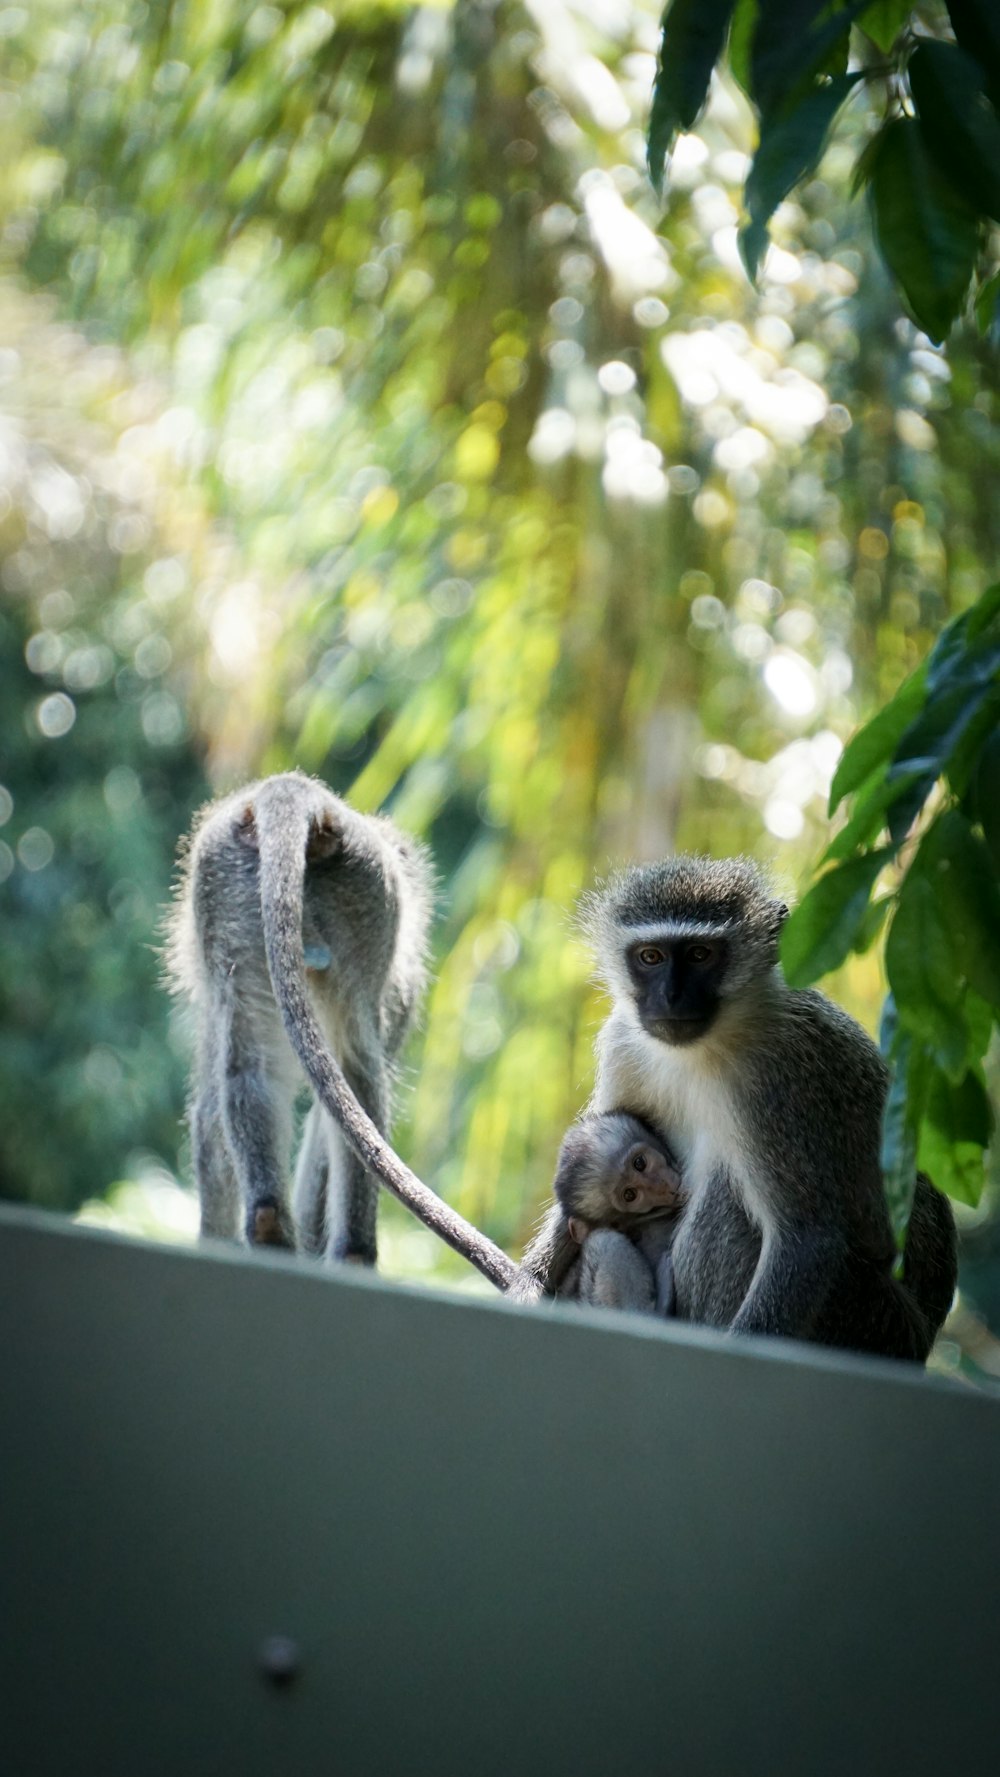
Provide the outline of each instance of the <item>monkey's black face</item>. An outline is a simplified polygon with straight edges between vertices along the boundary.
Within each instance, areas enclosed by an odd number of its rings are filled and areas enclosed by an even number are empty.
[[[673,1046],[692,1044],[707,1033],[716,1018],[727,957],[727,947],[724,938],[677,937],[658,937],[635,942],[625,954],[640,1020],[647,1033]]]

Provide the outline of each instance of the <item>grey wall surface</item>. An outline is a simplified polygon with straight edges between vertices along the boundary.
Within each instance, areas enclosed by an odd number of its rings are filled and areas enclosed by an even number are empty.
[[[1000,1723],[1000,1403],[905,1368],[572,1309],[531,1311],[434,1295],[297,1266],[287,1258],[158,1249],[10,1211],[0,1214],[0,1768],[7,1777],[382,1777],[425,1772],[447,1777],[676,1773],[686,1777],[808,1777],[997,1772]],[[299,1677],[279,1691],[258,1673],[257,1649],[269,1634],[293,1637],[302,1654]]]

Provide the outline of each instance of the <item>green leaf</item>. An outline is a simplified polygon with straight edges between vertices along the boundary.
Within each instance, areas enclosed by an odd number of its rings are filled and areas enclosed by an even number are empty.
[[[885,770],[881,768],[864,788],[848,821],[828,847],[821,861],[825,863],[849,857],[852,853],[875,839],[887,823],[887,811],[894,801],[903,796],[909,788],[915,774],[889,779]]]
[[[976,699],[975,707],[962,735],[953,750],[947,771],[947,779],[950,787],[960,799],[966,794],[986,741],[995,733],[1000,716],[1000,683],[980,699]]]
[[[927,1085],[929,1062],[923,1047],[898,1025],[894,1004],[890,994],[883,1011],[881,1046],[891,1069],[889,1086],[883,1111],[880,1158],[890,1219],[897,1245],[902,1246],[909,1220],[916,1177],[918,1138]]]
[[[962,667],[969,647],[985,635],[1000,614],[1000,583],[995,583],[984,590],[973,604],[946,625],[936,641],[926,664],[928,689],[934,691],[953,678],[957,667]]]
[[[877,876],[893,853],[883,850],[844,864],[822,876],[791,915],[784,928],[781,941],[781,959],[787,980],[792,987],[805,986],[842,963],[863,931],[868,902]]]
[[[929,1074],[924,1113],[919,1132],[917,1163],[948,1196],[974,1207],[979,1202],[984,1184],[984,1150],[989,1144],[993,1126],[993,1114],[979,1070],[969,1070],[959,1082],[952,1082],[936,1069]]]
[[[758,17],[759,0],[737,0],[731,26],[728,47],[728,59],[730,70],[743,91],[749,96],[750,88],[750,48]]]
[[[650,176],[657,191],[662,185],[665,162],[679,129],[690,129],[705,103],[713,69],[722,51],[735,0],[671,0],[664,14],[648,133],[647,157]]]
[[[972,646],[967,643],[970,612],[954,626],[947,651],[932,654],[928,673],[928,694],[923,711],[900,738],[888,775],[890,781],[909,779],[909,785],[891,805],[888,824],[894,841],[904,837],[938,778],[955,766],[956,788],[962,793],[977,750],[992,721],[991,711],[1000,711],[1000,643],[987,634]]]
[[[968,1055],[970,1066],[978,1064],[986,1053],[991,1039],[994,1021],[993,1009],[973,991],[967,989],[963,1005],[963,1013],[968,1034]]]
[[[881,932],[888,914],[894,905],[896,898],[892,895],[885,895],[877,901],[869,903],[854,942],[853,949],[858,954],[864,954],[874,945]]]
[[[885,965],[900,1024],[922,1040],[941,1068],[953,1079],[959,1079],[965,1071],[968,1042],[966,1027],[960,1010],[963,988],[950,934],[933,887],[919,867],[919,859],[908,871],[899,893],[886,944]]]
[[[832,815],[844,797],[861,787],[879,764],[892,758],[899,741],[923,705],[925,693],[926,665],[922,666],[903,682],[890,702],[854,735],[842,754],[832,781],[828,813]]]
[[[825,0],[772,0],[760,11],[751,46],[750,69],[752,96],[762,114],[790,106],[820,73],[840,74],[846,68],[851,22],[863,8],[864,0],[854,0],[854,4],[838,5],[829,12]]]
[[[936,343],[942,342],[962,307],[972,278],[979,245],[979,221],[975,210],[942,173],[929,152],[919,119],[899,116],[884,126],[877,137],[870,184],[874,226],[881,252],[900,287],[916,323]]]
[[[944,916],[950,927],[953,945],[960,969],[973,990],[1000,1015],[1000,888],[985,841],[975,833],[967,819],[954,808],[941,815],[924,836],[918,852],[921,868],[932,883]]]
[[[907,67],[910,88],[918,111],[928,147],[945,175],[989,217],[1000,221],[1000,123],[982,92],[983,74],[979,64],[956,45],[923,37],[914,50]]]
[[[763,115],[759,142],[746,183],[745,201],[750,220],[740,236],[740,249],[749,277],[754,281],[761,256],[767,245],[767,222],[788,193],[815,168],[823,149],[833,119],[861,75],[841,75],[807,92],[795,105]]]
[[[912,9],[912,0],[876,0],[864,8],[859,22],[865,33],[883,53],[888,53],[906,22]]]

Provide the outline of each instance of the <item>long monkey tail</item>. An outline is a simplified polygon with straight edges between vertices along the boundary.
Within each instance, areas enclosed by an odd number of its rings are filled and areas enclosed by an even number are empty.
[[[422,1222],[505,1293],[521,1272],[513,1260],[419,1179],[394,1153],[358,1100],[328,1046],[306,990],[302,927],[303,900],[307,845],[318,814],[311,783],[293,786],[273,781],[261,787],[256,800],[256,820],[260,862],[260,893],[267,965],[274,994],[290,1042],[320,1102],[336,1122],[361,1162]]]

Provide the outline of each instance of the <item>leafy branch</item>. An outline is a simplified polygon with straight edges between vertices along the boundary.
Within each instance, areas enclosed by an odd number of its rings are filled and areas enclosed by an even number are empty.
[[[885,961],[890,991],[883,1014],[881,1042],[893,1076],[883,1124],[882,1162],[896,1232],[906,1227],[916,1168],[927,1171],[941,1189],[961,1202],[976,1204],[983,1186],[983,1151],[989,1143],[993,1121],[981,1066],[995,1022],[1000,1022],[1000,583],[944,629],[926,663],[905,681],[890,703],[854,736],[842,755],[831,789],[830,814],[849,800],[851,815],[821,860],[829,866],[787,922],[781,956],[789,983],[803,987],[872,943],[883,923],[886,927]],[[872,899],[887,867],[906,861],[893,889]]]
[[[705,104],[715,65],[726,64],[758,111],[760,138],[746,179],[740,249],[752,279],[767,247],[769,223],[781,201],[816,169],[842,106],[858,86],[879,87],[885,95],[884,118],[859,155],[854,188],[867,190],[878,247],[915,321],[936,343],[942,340],[974,291],[978,323],[985,333],[1000,320],[1000,280],[988,225],[1000,222],[1000,17],[994,0],[949,0],[940,17],[950,25],[953,41],[919,33],[909,0],[706,0],[669,0],[664,16],[648,136],[649,173],[660,188],[677,131],[691,129]],[[849,70],[853,34],[856,66]]]

